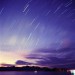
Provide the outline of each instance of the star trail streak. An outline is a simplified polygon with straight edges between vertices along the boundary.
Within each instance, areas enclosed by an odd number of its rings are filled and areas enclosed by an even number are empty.
[[[0,64],[3,63],[9,63],[15,64],[16,61],[20,60],[31,63],[37,65],[43,66],[56,67],[68,67],[70,68],[74,66],[72,65],[75,65],[73,62],[75,62],[75,28],[75,1],[73,0],[0,0],[0,55]],[[4,59],[9,59],[9,61]],[[13,54],[16,53],[17,53],[17,55]],[[14,56],[16,57],[14,60]],[[6,56],[7,54],[7,58]],[[9,57],[10,55],[10,59]],[[10,61],[11,60],[13,61]]]

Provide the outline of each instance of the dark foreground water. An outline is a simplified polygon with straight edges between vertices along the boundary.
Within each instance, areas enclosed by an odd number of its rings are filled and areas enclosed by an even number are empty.
[[[13,71],[15,72],[0,72],[0,75],[74,75],[69,73],[63,72],[17,72]]]

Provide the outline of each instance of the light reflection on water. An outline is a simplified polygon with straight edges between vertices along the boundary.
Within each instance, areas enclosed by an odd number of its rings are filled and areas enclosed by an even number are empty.
[[[0,72],[0,75],[72,75],[70,73],[62,72],[18,72],[14,71],[12,72]]]

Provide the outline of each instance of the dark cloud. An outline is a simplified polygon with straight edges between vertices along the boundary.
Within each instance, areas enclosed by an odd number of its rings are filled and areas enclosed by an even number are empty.
[[[0,64],[1,66],[5,67],[6,66],[7,67],[11,67],[16,65],[10,64]]]
[[[73,65],[75,65],[74,63],[75,61],[75,51],[74,44],[70,45],[69,47],[57,49],[58,50],[54,49],[56,50],[52,49],[42,49],[36,50],[31,54],[30,54],[26,57],[29,59],[35,59],[33,60],[38,59],[40,60],[37,60],[37,64],[40,65],[48,66],[52,67],[56,67],[67,68],[74,68]]]
[[[15,64],[18,65],[27,65],[31,64],[31,63],[23,61],[24,60],[17,60]]]

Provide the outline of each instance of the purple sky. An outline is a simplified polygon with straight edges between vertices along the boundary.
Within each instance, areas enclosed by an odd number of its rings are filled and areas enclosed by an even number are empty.
[[[14,63],[19,60],[21,60],[30,63],[44,66],[57,67],[71,67],[74,65],[75,59],[75,4],[74,0],[0,0],[0,63]],[[15,60],[14,58],[15,56]]]

